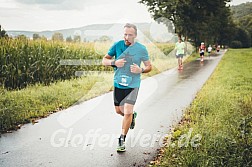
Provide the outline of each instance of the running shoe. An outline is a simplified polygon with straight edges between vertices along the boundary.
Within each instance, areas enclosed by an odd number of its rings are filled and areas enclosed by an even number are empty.
[[[137,116],[137,112],[134,112],[132,117],[132,121],[130,127],[130,129],[134,129],[135,125],[135,120]]]
[[[118,141],[119,139],[118,143],[117,152],[125,152],[126,150],[125,146],[125,142],[123,138],[119,137]]]

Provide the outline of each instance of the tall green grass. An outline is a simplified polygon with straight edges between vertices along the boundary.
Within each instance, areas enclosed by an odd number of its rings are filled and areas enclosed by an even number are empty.
[[[109,48],[111,43],[73,43],[75,44],[61,42],[37,40],[35,41],[24,38],[19,38],[15,39],[9,38],[0,38],[0,86],[10,90],[24,88],[29,85],[39,84],[48,85],[55,82],[73,78],[76,78],[75,73],[77,71],[108,71],[112,69],[104,67],[99,64],[90,64],[82,62],[85,60],[101,60]],[[168,58],[164,56],[160,53],[169,53],[173,48],[173,44],[147,44],[149,47],[152,60],[158,61],[162,58]],[[61,64],[61,60],[69,60],[80,61],[77,63],[84,63],[81,65],[67,65]],[[160,48],[158,52],[157,46]]]
[[[99,55],[94,48],[94,43],[85,43],[73,44],[61,42],[37,40],[35,41],[27,39],[17,38],[18,39],[4,38],[0,38],[0,86],[9,89],[24,88],[28,85],[39,83],[46,85],[48,85],[59,80],[63,80],[70,79],[75,77],[75,71],[85,70],[88,71],[102,70],[105,68],[101,66],[68,66],[60,64],[60,60],[69,59],[79,60],[88,59],[100,59],[104,55]]]
[[[46,117],[52,113],[68,107],[78,102],[79,103],[94,97],[111,90],[112,83],[112,74],[107,73],[100,76],[89,76],[82,78],[75,79],[54,83],[49,86],[38,85],[30,86],[20,90],[14,91],[10,91],[4,90],[0,91],[0,132],[5,132],[9,130],[14,130],[18,128],[18,125],[30,122],[35,119]]]
[[[225,55],[210,78],[199,93],[198,93],[196,98],[186,112],[182,120],[172,133],[172,137],[167,146],[162,149],[163,152],[162,157],[158,157],[153,166],[252,166],[252,74],[252,49],[238,49],[236,50],[230,49]],[[192,137],[196,135],[201,135],[202,137],[198,143],[199,147],[194,147],[190,144],[186,147],[178,147],[177,144],[183,134],[188,134],[189,128],[192,128]],[[171,147],[171,143],[175,143],[175,147]]]

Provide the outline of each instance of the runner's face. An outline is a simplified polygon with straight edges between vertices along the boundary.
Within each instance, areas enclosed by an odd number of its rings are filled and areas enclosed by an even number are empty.
[[[124,29],[124,40],[126,45],[130,45],[134,43],[134,39],[136,38],[136,33],[134,28],[130,28],[126,27]]]

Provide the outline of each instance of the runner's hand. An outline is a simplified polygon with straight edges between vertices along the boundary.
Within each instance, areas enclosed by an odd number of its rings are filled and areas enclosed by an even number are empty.
[[[127,61],[123,58],[124,59],[119,59],[115,61],[115,65],[118,67],[123,67],[126,62]]]
[[[134,64],[130,66],[130,69],[132,73],[137,73],[135,74],[140,73],[142,72],[142,70],[137,64],[133,63]]]

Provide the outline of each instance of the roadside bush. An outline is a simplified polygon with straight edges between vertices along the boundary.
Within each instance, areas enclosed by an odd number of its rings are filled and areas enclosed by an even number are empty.
[[[234,40],[236,41],[232,41],[230,45],[231,48],[242,48],[242,43],[240,41]]]

